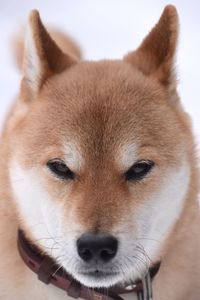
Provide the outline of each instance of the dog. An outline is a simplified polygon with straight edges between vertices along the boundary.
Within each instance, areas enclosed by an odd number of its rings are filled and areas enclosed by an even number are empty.
[[[116,286],[122,287],[127,283],[143,282],[150,270],[159,264],[156,275],[152,279],[153,295],[145,299],[166,300],[200,300],[200,224],[198,199],[198,163],[190,118],[183,109],[177,91],[177,84],[174,66],[178,33],[178,15],[174,6],[167,5],[158,22],[136,50],[127,54],[122,60],[81,61],[79,49],[73,42],[58,34],[51,35],[44,26],[37,11],[31,12],[25,35],[24,49],[17,50],[18,64],[23,60],[21,88],[19,94],[9,113],[3,129],[1,140],[0,248],[0,300],[55,299],[62,300],[80,296],[74,288],[68,293],[53,284],[45,285],[26,263],[26,254],[22,250],[24,243],[42,257],[53,261],[56,268],[54,275],[60,270],[72,279],[71,284],[87,289],[89,295],[96,291],[92,299],[106,299],[98,291],[103,288],[107,292]],[[121,296],[125,299],[137,299],[137,293],[133,292]],[[49,273],[42,269],[43,275]]]

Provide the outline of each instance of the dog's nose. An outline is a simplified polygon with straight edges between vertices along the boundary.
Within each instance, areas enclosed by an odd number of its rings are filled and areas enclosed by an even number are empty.
[[[85,262],[89,262],[93,260],[101,261],[103,262],[107,262],[111,260],[116,254],[117,253],[118,243],[117,239],[110,235],[103,235],[99,236],[94,234],[86,233],[88,234],[83,234],[77,241],[77,250],[79,255]]]

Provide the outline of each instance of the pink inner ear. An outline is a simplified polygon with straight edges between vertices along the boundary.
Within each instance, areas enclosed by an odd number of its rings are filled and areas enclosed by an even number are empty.
[[[140,46],[137,50],[133,52],[128,54],[124,59],[135,66],[140,70],[146,75],[154,76],[155,77],[164,84],[168,84],[171,79],[171,75],[173,67],[173,62],[175,54],[177,41],[178,31],[178,16],[176,10],[173,6],[169,5],[164,10],[161,16],[159,21],[144,40]]]

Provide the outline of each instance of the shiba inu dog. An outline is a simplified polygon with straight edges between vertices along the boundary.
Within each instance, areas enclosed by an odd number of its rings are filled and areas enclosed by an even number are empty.
[[[136,281],[143,278],[156,263],[160,262],[160,268],[153,280],[153,300],[200,300],[200,229],[198,197],[198,172],[194,141],[189,117],[183,110],[177,92],[174,65],[178,32],[178,16],[175,8],[169,4],[164,10],[159,21],[143,41],[139,48],[125,56],[122,60],[81,61],[77,47],[67,42],[59,43],[56,36],[52,38],[45,28],[37,11],[31,12],[26,32],[23,56],[23,77],[19,95],[9,114],[3,130],[1,141],[0,236],[0,299],[6,300],[41,299],[71,299],[70,295],[53,285],[45,285],[25,264],[19,254],[17,247],[17,234],[20,229],[28,243],[43,252],[44,256],[52,259],[61,268],[82,285],[89,288],[101,288],[108,289],[113,286]],[[134,293],[129,295],[129,299],[136,299]]]

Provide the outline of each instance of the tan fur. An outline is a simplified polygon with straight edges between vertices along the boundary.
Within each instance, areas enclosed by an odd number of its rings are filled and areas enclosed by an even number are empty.
[[[72,207],[77,220],[86,231],[97,232],[109,232],[125,220],[128,226],[132,227],[130,212],[134,212],[137,208],[151,193],[159,188],[159,180],[169,167],[178,169],[181,164],[182,153],[186,156],[191,168],[190,184],[181,214],[178,219],[157,258],[162,260],[161,268],[154,282],[154,292],[155,300],[196,300],[200,298],[200,268],[199,209],[197,201],[198,185],[198,172],[193,137],[187,115],[181,107],[176,91],[176,84],[173,71],[173,63],[177,37],[177,14],[174,7],[167,5],[159,22],[136,51],[129,54],[121,61],[80,62],[69,53],[65,54],[50,37],[40,20],[38,12],[31,13],[30,25],[33,29],[37,52],[41,66],[41,75],[37,78],[38,90],[34,91],[27,75],[28,55],[25,50],[23,78],[20,95],[6,123],[1,142],[1,162],[0,175],[1,179],[0,224],[0,295],[2,299],[54,299],[65,299],[63,294],[57,295],[55,290],[45,286],[28,270],[19,257],[16,247],[16,235],[19,224],[25,230],[28,237],[33,239],[31,231],[22,219],[14,201],[8,176],[8,167],[14,156],[27,171],[33,167],[38,170],[41,180],[55,200],[64,205],[63,218],[67,220],[69,211]],[[134,186],[134,192],[124,179],[122,174],[128,170],[121,170],[117,162],[118,154],[123,145],[136,142],[139,146],[137,156],[138,160],[147,157],[155,162],[157,167],[148,181]],[[60,142],[66,138],[73,141],[81,151],[84,158],[84,165],[77,176],[76,180],[68,184],[57,180],[45,169],[46,162],[53,157],[64,157],[63,148]],[[70,202],[66,197],[65,193],[69,195]]]
[[[80,59],[82,55],[80,49],[71,37],[67,36],[61,31],[57,29],[52,28],[48,28],[48,30],[54,40],[63,51],[77,58],[78,59]],[[14,48],[13,54],[15,58],[16,66],[17,66],[19,70],[21,70],[23,65],[24,47],[24,39],[25,31],[23,27],[17,34],[16,33],[12,40],[12,44],[13,50]]]

